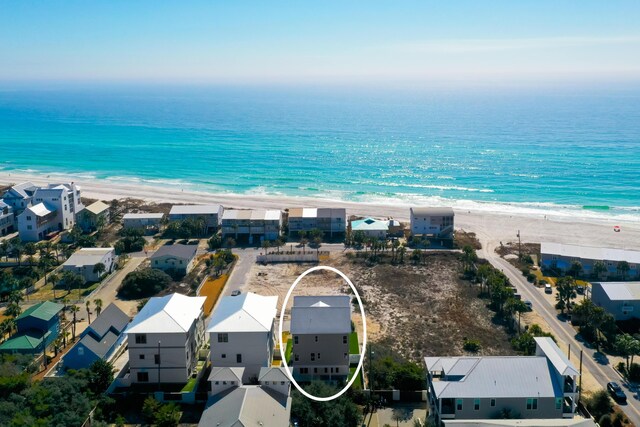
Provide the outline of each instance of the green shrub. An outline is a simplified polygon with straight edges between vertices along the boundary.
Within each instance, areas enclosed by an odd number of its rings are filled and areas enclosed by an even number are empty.
[[[633,381],[631,382],[636,382],[640,380],[640,365],[636,363],[632,363],[629,370],[628,374],[629,380]]]
[[[464,341],[463,348],[465,351],[472,352],[474,353],[479,351],[481,347],[479,340],[473,339],[465,339]]]
[[[130,272],[124,279],[118,293],[122,297],[128,299],[136,299],[150,297],[158,293],[170,285],[172,278],[162,271],[150,268],[146,268],[141,270]]]
[[[591,412],[595,419],[601,419],[604,415],[608,415],[612,410],[613,405],[609,396],[606,390],[602,389],[594,393],[587,401],[587,409]]]
[[[612,427],[612,421],[610,415],[606,414],[601,416],[598,423],[600,427]]]
[[[536,275],[532,273],[528,273],[526,277],[528,282],[533,283],[534,283],[536,279]]]

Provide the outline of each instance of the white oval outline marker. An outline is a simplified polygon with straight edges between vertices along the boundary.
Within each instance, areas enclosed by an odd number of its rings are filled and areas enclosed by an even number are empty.
[[[288,292],[282,305],[279,322],[279,334],[278,339],[280,343],[280,353],[287,375],[297,389],[306,397],[315,401],[323,402],[330,401],[339,397],[347,391],[353,384],[361,370],[366,352],[367,337],[366,326],[366,317],[361,299],[355,287],[348,277],[339,270],[333,267],[320,265],[311,268],[302,273],[293,283]],[[342,390],[332,396],[324,397],[318,397],[306,392],[296,381],[293,377],[286,360],[285,353],[285,347],[282,342],[282,332],[284,315],[287,303],[293,291],[302,278],[313,271],[328,270],[338,274],[348,283],[355,295],[359,304],[363,325],[363,337],[362,350],[357,368],[352,378]]]

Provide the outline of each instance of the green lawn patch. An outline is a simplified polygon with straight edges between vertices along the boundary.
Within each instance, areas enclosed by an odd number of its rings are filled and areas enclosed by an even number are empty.
[[[360,371],[357,376],[357,377],[352,386],[355,389],[361,389],[363,388],[362,383],[362,372]],[[347,381],[347,382],[351,380],[356,371],[357,367],[350,367],[349,374]]]
[[[358,337],[357,332],[356,333],[355,331],[350,334],[349,339],[349,353],[352,354],[359,354],[360,352],[358,341]]]
[[[189,380],[182,389],[181,392],[186,392],[184,393],[192,392],[195,388],[197,381],[197,379],[195,378],[190,378]]]
[[[285,360],[286,360],[289,365],[291,361],[291,356],[293,345],[293,341],[294,340],[290,339],[286,341],[288,342],[287,343],[285,351]]]

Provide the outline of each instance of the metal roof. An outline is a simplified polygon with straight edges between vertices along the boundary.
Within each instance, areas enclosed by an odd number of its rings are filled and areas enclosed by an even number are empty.
[[[540,419],[506,419],[484,420],[459,420],[455,419],[447,420],[442,420],[446,427],[596,427],[594,420],[576,417],[574,418]]]
[[[260,427],[280,427],[288,425],[290,417],[291,403],[291,398],[276,392],[264,386],[244,386],[233,388],[210,398],[199,422],[198,426],[235,427],[262,426]]]
[[[564,376],[579,376],[579,373],[575,366],[571,363],[567,357],[559,348],[555,343],[551,337],[535,337],[534,339],[537,345],[538,353],[542,352],[552,364],[558,373]]]
[[[254,210],[248,209],[228,209],[224,211],[222,218],[224,220],[275,220],[279,221],[283,213],[279,210],[272,210],[258,209]]]
[[[446,376],[455,376],[450,381],[444,380],[434,381],[433,384],[437,398],[465,398],[554,397],[563,395],[561,386],[556,379],[551,362],[545,357],[536,357],[516,356],[512,357],[457,357],[445,358],[429,357],[424,359],[428,372],[443,371]],[[443,370],[443,365],[450,368]]]
[[[38,349],[42,342],[42,331],[34,330],[33,329],[22,333],[15,334],[1,344],[0,345],[0,351],[33,351]],[[49,330],[44,334],[45,338],[49,336],[51,332]]]
[[[351,332],[351,297],[344,295],[334,295],[330,296],[296,296],[291,310],[291,325],[290,329],[292,334],[347,334]]]
[[[106,204],[101,201],[97,201],[84,208],[85,209],[90,212],[96,215],[97,215],[109,209],[109,205]]]
[[[285,368],[281,367],[262,367],[259,372],[258,379],[259,382],[269,381],[273,381],[280,382],[284,381],[288,382],[290,379],[285,371]]]
[[[169,215],[179,214],[196,215],[203,215],[218,214],[222,206],[218,204],[208,204],[206,205],[173,205],[170,211]]]
[[[190,260],[195,257],[197,250],[197,245],[192,245],[175,244],[171,245],[165,245],[160,247],[151,257],[152,260],[163,256],[171,256],[179,258],[186,259]]]
[[[208,381],[238,381],[238,384],[242,384],[242,379],[245,368],[243,367],[212,367],[209,377],[208,376]]]
[[[418,216],[454,216],[454,210],[450,207],[411,207],[410,210],[411,215]]]
[[[277,311],[277,296],[263,296],[250,292],[236,296],[227,296],[223,297],[214,311],[206,332],[267,332],[271,330]]]
[[[102,262],[104,256],[110,253],[115,254],[115,248],[81,248],[69,257],[63,264],[63,266],[72,266],[76,267],[81,266],[93,266],[98,263]]]
[[[165,216],[164,215],[163,213],[128,213],[124,215],[123,214],[123,219],[161,219]]]
[[[47,321],[48,321],[57,316],[64,306],[62,304],[54,303],[49,301],[45,301],[32,306],[20,314],[16,319],[17,321],[26,317],[32,317]]]
[[[135,317],[124,332],[126,333],[181,333],[188,332],[193,324],[199,317],[206,297],[190,297],[177,293],[160,297],[154,297],[150,298],[141,311]]]
[[[596,282],[591,285],[594,286],[600,286],[607,296],[612,301],[635,301],[640,300],[640,282]]]
[[[34,215],[38,216],[43,217],[51,213],[56,211],[56,209],[50,206],[43,202],[30,206],[25,209],[25,211],[29,211],[33,213]]]
[[[541,254],[545,254],[561,256],[594,260],[619,261],[626,261],[632,263],[640,263],[640,251],[620,249],[596,247],[574,245],[548,242],[541,242]]]
[[[90,351],[100,358],[104,358],[114,345],[118,339],[119,335],[109,331],[102,338],[98,340],[94,337],[88,334],[82,337],[79,342],[74,346],[75,349],[77,345],[82,345]]]

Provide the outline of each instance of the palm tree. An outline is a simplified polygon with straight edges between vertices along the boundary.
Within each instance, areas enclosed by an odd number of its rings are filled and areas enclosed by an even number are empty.
[[[406,247],[403,245],[401,245],[398,249],[398,253],[400,258],[399,261],[401,264],[404,263],[404,256],[406,252]]]
[[[8,304],[4,312],[4,315],[15,319],[16,318],[20,315],[22,311],[20,305],[16,303],[12,303]]]
[[[21,290],[13,290],[9,295],[8,299],[9,303],[13,303],[18,304],[24,300],[24,296]]]
[[[5,318],[0,324],[0,338],[3,342],[4,340],[5,335],[11,335],[12,332],[15,326],[15,320],[10,318]]]
[[[93,269],[93,273],[99,274],[97,275],[102,278],[102,274],[106,271],[106,266],[102,263],[98,263],[94,265]]]
[[[85,304],[87,313],[88,322],[90,325],[91,321],[91,313],[90,308],[91,302],[90,300],[86,300]]]
[[[49,274],[49,281],[52,285],[53,297],[55,299],[57,299],[56,294],[56,288],[60,279],[60,278],[59,274],[53,272]]]
[[[77,313],[80,309],[75,305],[71,305],[68,309],[73,314],[72,327],[72,341],[75,341],[76,333]]]
[[[29,256],[28,257],[29,265],[33,266],[35,259],[33,256],[37,253],[37,249],[35,244],[30,242],[24,245],[24,253]]]
[[[300,243],[302,246],[303,250],[303,254],[305,254],[305,248],[308,243],[308,240],[306,238],[302,238],[300,239]]]
[[[596,279],[598,279],[601,277],[602,273],[604,273],[608,270],[604,261],[599,260],[594,263],[593,269],[593,273]]]
[[[52,253],[43,248],[40,253],[38,264],[44,275],[45,285],[48,283],[48,279],[47,275],[49,268],[56,264]]]
[[[96,315],[99,317],[102,309],[103,302],[102,300],[98,298],[99,299],[94,299],[94,303],[96,311]]]
[[[630,266],[628,262],[626,261],[619,261],[617,265],[617,269],[618,273],[622,278],[623,282],[625,280],[627,275],[630,270]]]
[[[570,276],[566,276],[558,279],[556,283],[556,287],[557,291],[556,296],[561,313],[565,313],[564,312],[565,307],[570,313],[571,300],[576,298],[577,296],[574,278]]]
[[[11,252],[12,254],[16,259],[17,264],[18,262],[18,266],[21,266],[21,262],[23,249],[22,243],[20,237],[16,237],[12,239],[11,238],[10,244],[11,242]]]
[[[5,257],[5,261],[8,261],[8,257],[10,252],[10,249],[9,242],[5,240],[0,243],[0,259],[3,257]]]

